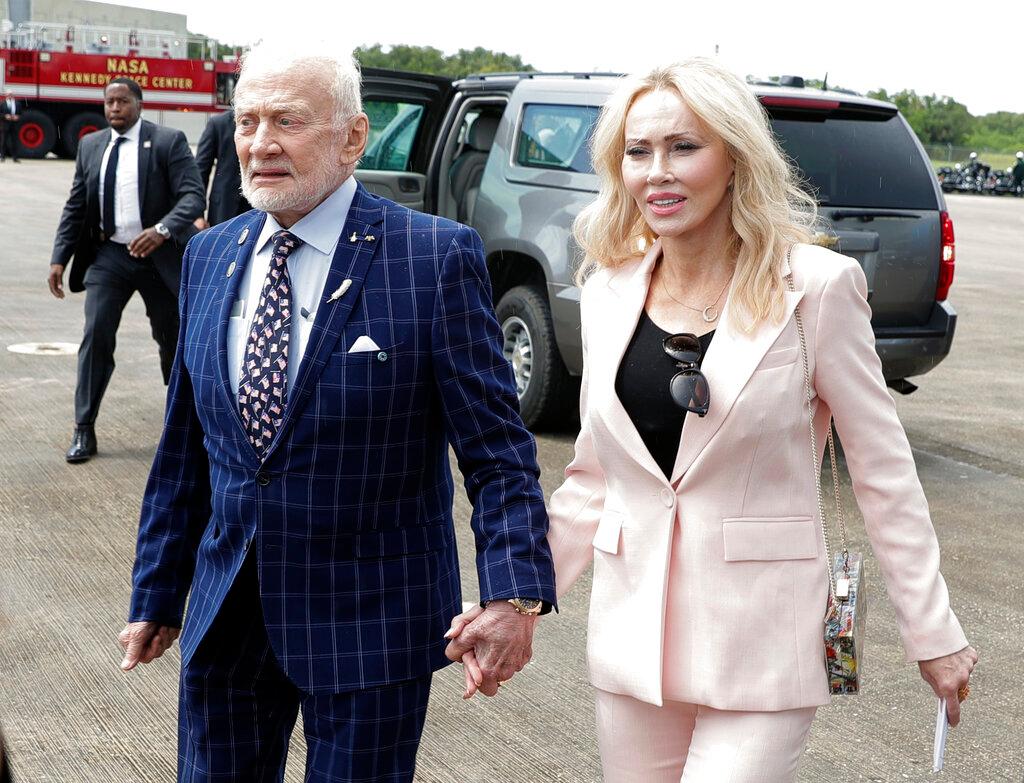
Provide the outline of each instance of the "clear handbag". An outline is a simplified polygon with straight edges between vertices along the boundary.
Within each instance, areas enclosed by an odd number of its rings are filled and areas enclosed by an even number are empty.
[[[830,692],[834,694],[856,694],[860,691],[867,606],[863,556],[849,552],[840,489],[832,420],[828,424],[828,446],[836,507],[836,515],[843,549],[833,557],[830,543],[825,506],[818,464],[818,450],[814,427],[809,365],[805,335],[798,305],[794,313],[801,348],[810,432],[812,464],[822,536],[828,569],[829,593],[824,618],[823,638],[826,670]],[[791,274],[787,279],[790,290],[795,290]]]

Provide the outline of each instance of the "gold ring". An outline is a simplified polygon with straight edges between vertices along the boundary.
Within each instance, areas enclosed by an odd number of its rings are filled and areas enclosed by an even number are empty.
[[[958,701],[961,702],[965,701],[970,695],[970,688],[969,684],[966,684],[957,690]]]

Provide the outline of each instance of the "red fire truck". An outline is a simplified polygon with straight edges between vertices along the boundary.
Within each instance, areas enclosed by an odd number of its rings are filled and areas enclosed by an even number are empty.
[[[102,108],[104,86],[114,77],[127,76],[137,81],[143,89],[145,109],[211,112],[225,110],[230,104],[236,77],[236,62],[218,59],[215,40],[186,36],[170,31],[26,23],[0,36],[0,96],[8,89],[18,98],[27,102],[15,130],[20,157],[41,158],[51,151],[62,157],[74,158],[80,137],[106,126]]]

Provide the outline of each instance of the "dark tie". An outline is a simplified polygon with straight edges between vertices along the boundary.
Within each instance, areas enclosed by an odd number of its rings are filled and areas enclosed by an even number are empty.
[[[114,210],[114,199],[116,183],[116,172],[119,156],[119,145],[126,140],[124,136],[119,136],[114,140],[114,145],[109,155],[104,176],[103,205],[103,232],[107,240],[116,232]]]
[[[303,242],[288,231],[281,230],[272,235],[273,251],[267,275],[263,285],[243,357],[238,394],[238,402],[244,426],[251,443],[260,455],[264,454],[280,427],[287,401],[287,374],[291,316],[291,285],[286,258]]]

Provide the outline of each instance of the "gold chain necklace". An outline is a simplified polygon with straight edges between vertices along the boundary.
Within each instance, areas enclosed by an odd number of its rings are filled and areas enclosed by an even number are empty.
[[[670,299],[692,311],[701,313],[705,323],[713,323],[718,320],[720,313],[717,307],[718,303],[731,281],[731,276],[712,304],[703,308],[693,307],[681,301],[671,294],[664,282],[663,276],[659,281],[664,292]]]

